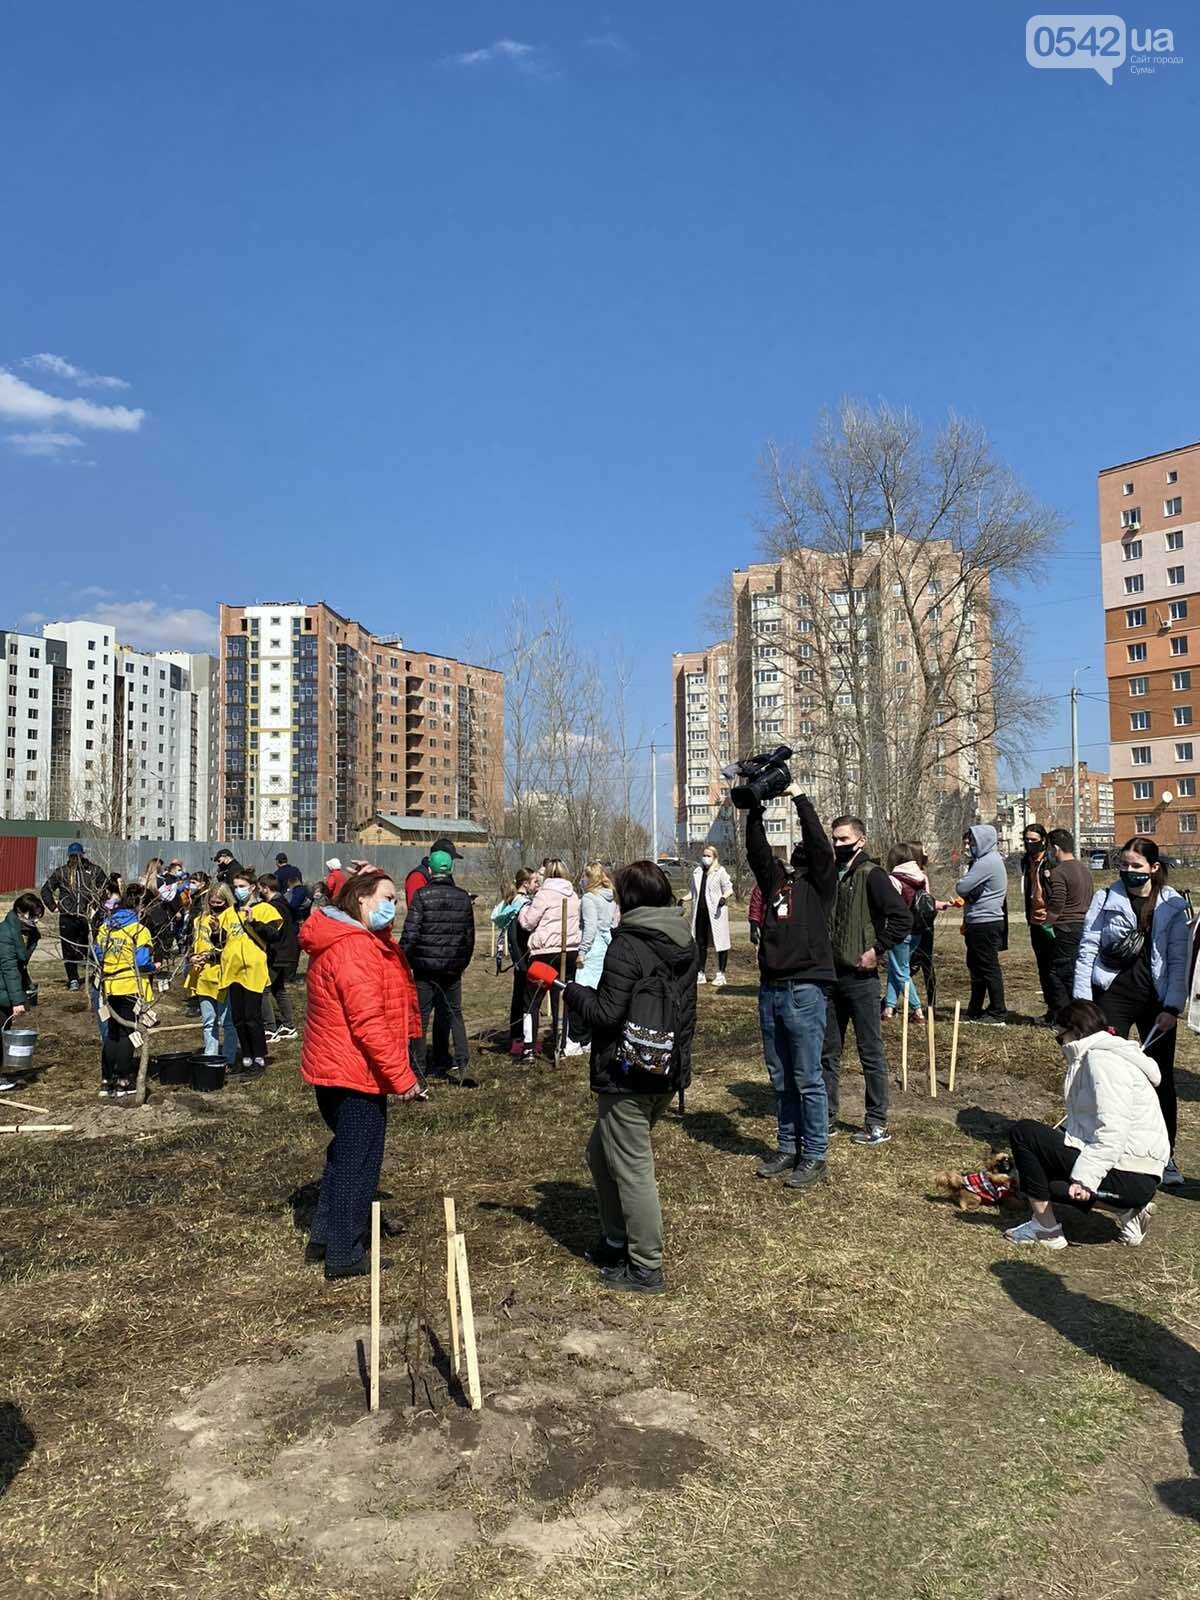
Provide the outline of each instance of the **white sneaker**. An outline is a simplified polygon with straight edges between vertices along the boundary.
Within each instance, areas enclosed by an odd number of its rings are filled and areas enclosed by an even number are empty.
[[[1020,1245],[1035,1244],[1051,1249],[1058,1250],[1068,1248],[1068,1243],[1059,1225],[1049,1229],[1044,1228],[1032,1217],[1023,1224],[1005,1231],[1005,1238],[1011,1243]]]
[[[264,1038],[267,1043],[277,1043],[280,1037],[280,1033],[274,1030],[264,1032]]]
[[[702,970],[698,972],[697,979],[697,984],[698,986],[707,984],[708,981],[705,972]]]
[[[564,1055],[568,1057],[572,1057],[581,1056],[584,1052],[584,1048],[579,1042],[569,1038],[565,1047]]]
[[[7,1092],[14,1089],[18,1086],[15,1081],[8,1078],[0,1078],[0,1092]]]
[[[1173,1155],[1165,1166],[1161,1183],[1161,1187],[1176,1187],[1183,1186],[1186,1181],[1184,1176],[1176,1165]]]
[[[1155,1210],[1154,1202],[1151,1202],[1139,1210],[1131,1209],[1121,1214],[1117,1220],[1120,1242],[1129,1246],[1139,1246],[1143,1241]]]
[[[298,1038],[299,1034],[297,1028],[286,1026],[278,1030],[277,1037],[280,1040],[293,1040]]]
[[[717,987],[725,986],[727,982],[726,975],[722,972],[718,972],[713,981],[713,985]]]

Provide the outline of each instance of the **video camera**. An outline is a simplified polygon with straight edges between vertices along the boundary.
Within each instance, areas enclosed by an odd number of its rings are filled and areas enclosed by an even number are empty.
[[[788,763],[793,753],[791,746],[780,745],[772,751],[758,754],[730,765],[723,769],[722,776],[731,784],[730,795],[733,805],[740,809],[761,808],[780,795],[791,785],[792,777]]]

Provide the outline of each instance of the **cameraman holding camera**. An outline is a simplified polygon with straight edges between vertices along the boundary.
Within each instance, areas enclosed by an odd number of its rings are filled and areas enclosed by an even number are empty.
[[[733,792],[734,803],[746,807],[746,854],[761,894],[763,913],[758,948],[760,974],[759,1013],[765,1059],[777,1100],[778,1152],[757,1164],[756,1175],[763,1178],[784,1176],[788,1188],[802,1189],[825,1179],[829,1121],[821,1058],[826,1026],[827,994],[836,977],[827,922],[838,885],[833,851],[810,801],[790,781],[781,789],[777,778],[769,785],[751,781]],[[780,792],[794,799],[803,842],[794,849],[787,867],[772,852],[763,823],[765,802]]]

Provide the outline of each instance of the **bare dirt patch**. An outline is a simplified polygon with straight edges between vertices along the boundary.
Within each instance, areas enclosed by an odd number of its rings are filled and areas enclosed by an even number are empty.
[[[163,1441],[173,1460],[171,1486],[200,1528],[220,1524],[292,1538],[315,1555],[331,1555],[360,1572],[401,1566],[412,1572],[446,1567],[472,1546],[500,1545],[544,1565],[637,1522],[646,1504],[713,1460],[720,1450],[721,1423],[691,1395],[652,1386],[653,1365],[638,1348],[636,1332],[552,1323],[545,1313],[512,1320],[480,1319],[479,1333],[487,1392],[481,1412],[467,1408],[436,1338],[425,1327],[384,1332],[380,1412],[371,1416],[365,1406],[359,1329],[279,1347],[273,1360],[234,1367],[192,1395],[164,1427]]]
[[[152,1097],[141,1107],[99,1100],[92,1104],[60,1108],[54,1119],[71,1124],[75,1137],[85,1139],[137,1139],[160,1133],[175,1132],[188,1127],[232,1117],[259,1115],[259,1107],[242,1095],[204,1094],[185,1091],[169,1094],[152,1089]]]

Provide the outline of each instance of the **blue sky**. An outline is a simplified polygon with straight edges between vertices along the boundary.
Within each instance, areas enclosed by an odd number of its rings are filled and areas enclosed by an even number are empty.
[[[1195,166],[1200,23],[1178,4],[1125,14],[1132,25],[1173,26],[1184,63],[1145,77],[1031,70],[1023,55],[1027,7],[845,3],[790,6],[501,4],[402,6],[377,0],[241,0],[186,9],[132,1],[117,8],[10,6],[0,62],[3,222],[0,294],[0,525],[5,529],[0,621],[115,606],[145,643],[196,638],[219,599],[317,597],[419,646],[451,651],[494,635],[510,597],[561,585],[593,647],[634,656],[646,726],[668,718],[670,651],[704,642],[705,599],[730,568],[755,557],[756,459],[766,438],[805,439],[821,406],[847,394],[910,405],[932,422],[952,406],[984,421],[1002,455],[1072,522],[1061,560],[1028,575],[1033,676],[1061,696],[1077,664],[1103,694],[1094,484],[1098,467],[1198,437]],[[1023,778],[1067,752],[1065,700]],[[1081,722],[1094,763],[1105,760],[1105,708],[1088,700]],[[21,363],[54,354],[76,371]]]

